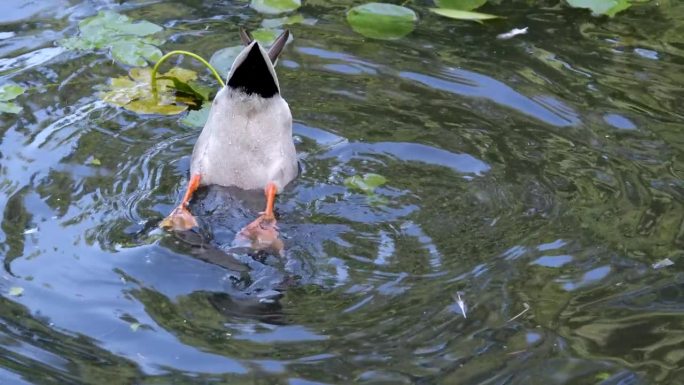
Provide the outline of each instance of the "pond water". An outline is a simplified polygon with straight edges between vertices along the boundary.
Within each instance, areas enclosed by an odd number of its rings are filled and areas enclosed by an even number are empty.
[[[181,122],[182,116],[139,115],[101,101],[97,94],[112,78],[126,74],[130,67],[114,62],[106,50],[68,51],[54,42],[78,34],[78,22],[105,9],[164,26],[162,50],[187,49],[208,58],[217,50],[239,44],[238,25],[256,29],[267,16],[255,12],[246,1],[20,1],[0,5],[0,83],[20,84],[27,91],[14,101],[24,109],[18,114],[0,114],[0,251],[5,266],[0,281],[0,383],[15,384],[410,384],[675,384],[684,376],[683,174],[684,4],[674,1],[636,6],[610,19],[554,2],[507,2],[482,9],[508,17],[480,24],[443,18],[429,12],[430,1],[409,2],[420,18],[413,32],[398,40],[372,40],[353,32],[344,13],[359,2],[306,0],[296,12],[309,21],[289,26],[294,36],[277,67],[284,96],[292,108],[301,174],[278,198],[279,223],[286,247],[284,258],[225,251],[237,231],[256,216],[264,201],[261,193],[211,188],[201,190],[191,205],[203,225],[200,233],[169,235],[156,226],[178,202],[188,179],[189,157],[200,129]],[[388,181],[369,195],[345,185],[345,178],[379,173]],[[196,61],[180,59],[171,62],[197,71],[207,86],[217,83]],[[528,26],[528,33],[504,41],[497,34]],[[675,264],[658,269],[652,265],[667,258]]]

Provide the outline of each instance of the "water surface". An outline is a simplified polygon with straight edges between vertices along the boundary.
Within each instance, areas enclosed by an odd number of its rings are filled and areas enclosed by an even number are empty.
[[[682,270],[683,135],[684,43],[681,36],[684,7],[676,2],[636,7],[608,20],[552,3],[507,2],[484,10],[509,16],[483,25],[449,20],[427,13],[427,2],[412,4],[422,18],[413,33],[396,41],[369,40],[351,31],[343,14],[354,2],[304,1],[298,12],[317,23],[289,26],[294,36],[278,68],[283,94],[291,106],[302,174],[278,199],[279,222],[288,249],[285,258],[223,253],[237,232],[261,210],[261,195],[215,188],[202,190],[191,206],[202,222],[202,233],[177,236],[162,233],[156,225],[177,203],[187,182],[190,152],[200,130],[181,123],[179,116],[138,115],[100,101],[96,93],[111,79],[128,71],[103,52],[68,52],[53,42],[76,33],[78,22],[106,8],[165,26],[164,52],[186,48],[205,57],[239,42],[238,25],[257,28],[264,18],[242,1],[50,1],[13,1],[0,7],[0,31],[15,33],[0,41],[0,81],[21,84],[28,92],[16,100],[24,109],[20,115],[0,114],[0,250],[4,263],[0,288],[0,382],[15,384],[142,384],[171,383],[292,384],[676,384],[684,374],[684,292]],[[388,181],[371,196],[344,186],[345,178],[366,173],[382,174]],[[507,40],[496,40],[497,34],[526,26],[530,33]],[[181,63],[202,73],[206,85],[215,81],[191,60]],[[675,265],[655,270],[651,265],[669,257]],[[465,319],[457,302],[457,291],[468,307]],[[19,297],[8,294],[13,286],[25,289]]]

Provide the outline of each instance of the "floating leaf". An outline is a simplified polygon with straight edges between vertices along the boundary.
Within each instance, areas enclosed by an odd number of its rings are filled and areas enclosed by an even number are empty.
[[[205,103],[200,110],[196,110],[190,111],[188,113],[185,117],[181,119],[181,123],[193,127],[203,127],[206,122],[208,118],[211,107],[211,103]]]
[[[0,113],[6,113],[17,114],[22,111],[23,108],[11,102],[0,102]]]
[[[470,11],[476,9],[485,4],[488,0],[436,0],[435,3],[438,7],[442,8],[457,9],[457,10]]]
[[[17,297],[22,295],[24,292],[24,288],[15,286],[16,287],[11,287],[9,291],[9,295]]]
[[[153,45],[140,40],[130,39],[115,41],[111,46],[111,53],[113,58],[117,61],[124,64],[141,67],[147,65],[147,62],[156,62],[162,57],[162,53],[160,49]]]
[[[151,70],[147,68],[132,68],[129,72],[129,76],[118,77],[111,80],[109,91],[101,95],[102,100],[137,113],[146,114],[174,115],[186,110],[188,106],[182,103],[190,100],[177,97],[174,82],[186,83],[197,78],[196,72],[176,67],[165,73],[159,75],[157,81],[158,97],[155,101],[151,86]]]
[[[605,15],[612,17],[619,12],[628,9],[631,5],[629,0],[567,0],[569,5],[576,8],[587,8],[591,10],[594,15]]]
[[[464,11],[452,9],[432,8],[431,11],[439,15],[459,20],[467,20],[479,22],[483,20],[487,20],[491,19],[500,18],[500,16],[495,15],[476,12],[468,11]]]
[[[209,97],[214,89],[201,83],[192,80],[184,82],[175,77],[170,77],[169,80],[171,80],[176,91],[177,96],[181,96],[179,94],[185,95],[197,100],[209,101],[211,99]],[[166,79],[162,76],[157,78]]]
[[[604,381],[609,379],[611,375],[610,374],[609,372],[600,372],[595,375],[595,380],[598,381]]]
[[[272,45],[275,40],[283,31],[279,29],[260,28],[255,30],[251,32],[254,39],[264,46],[268,46]]]
[[[10,102],[18,96],[24,93],[26,91],[21,86],[14,84],[6,84],[1,86],[0,87],[0,113],[9,113],[16,114],[21,112],[22,108],[14,103]]]
[[[18,96],[24,93],[25,91],[21,86],[14,84],[6,84],[0,87],[0,101],[9,101],[14,99]]]
[[[354,31],[367,37],[378,39],[398,39],[412,32],[418,18],[414,11],[406,7],[385,3],[369,3],[351,8],[347,14],[347,20]]]
[[[146,66],[148,61],[157,61],[161,56],[161,52],[156,46],[162,42],[147,36],[163,30],[162,27],[147,21],[132,22],[128,17],[111,11],[101,11],[95,16],[85,19],[79,23],[79,35],[61,40],[59,44],[68,49],[77,50],[104,49],[110,49],[113,58],[120,63],[135,66]]]
[[[293,11],[301,6],[301,0],[252,0],[249,6],[257,11],[262,13],[271,14],[275,14]]]
[[[86,164],[94,166],[100,166],[102,165],[101,161],[97,158],[96,157],[92,157],[86,161]]]
[[[499,18],[499,16],[488,14],[476,12],[457,10],[453,9],[435,8],[429,9],[436,14],[454,19],[463,20],[467,20],[479,22],[483,20],[487,20],[492,19]]]
[[[357,189],[362,191],[367,194],[373,194],[376,188],[385,184],[387,181],[385,177],[381,175],[372,173],[364,174],[363,177],[356,175],[345,179],[344,184],[349,188]]]
[[[137,322],[134,322],[129,325],[129,326],[132,331],[135,332],[141,327],[141,324]]]
[[[286,25],[298,24],[313,25],[316,23],[316,19],[308,18],[304,18],[300,13],[295,15],[289,16],[273,19],[264,19],[261,25],[265,28],[277,28]]]
[[[242,46],[233,46],[218,50],[210,58],[209,62],[219,73],[227,75],[235,59],[244,47]]]

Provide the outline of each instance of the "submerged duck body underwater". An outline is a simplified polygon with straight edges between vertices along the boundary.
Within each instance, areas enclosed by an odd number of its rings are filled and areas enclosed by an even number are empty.
[[[284,245],[279,236],[274,210],[276,194],[298,176],[298,162],[292,134],[292,118],[288,103],[280,96],[280,87],[275,70],[275,64],[289,37],[289,31],[284,31],[267,51],[242,28],[240,34],[245,47],[236,58],[228,74],[226,85],[217,94],[212,104],[208,118],[193,149],[190,166],[190,180],[180,204],[159,224],[163,228],[176,231],[186,231],[198,226],[198,222],[189,210],[189,204],[198,188],[204,186],[236,187],[243,190],[263,189],[266,197],[265,209],[258,218],[246,226],[237,234],[234,244],[250,247],[255,250],[267,250],[282,256]]]

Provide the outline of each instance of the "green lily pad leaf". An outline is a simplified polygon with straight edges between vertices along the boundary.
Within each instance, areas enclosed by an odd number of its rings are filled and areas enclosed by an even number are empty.
[[[362,176],[354,175],[356,176],[349,177],[344,180],[344,183],[348,188],[360,190],[367,194],[373,194],[376,188],[381,186],[385,184],[387,180],[384,176],[377,174],[371,173],[367,173]]]
[[[189,111],[187,115],[181,119],[181,123],[191,127],[203,127],[208,119],[209,113],[211,109],[211,103],[205,103],[200,110],[195,110]]]
[[[435,0],[435,4],[441,8],[458,9],[456,10],[470,11],[478,8],[485,4],[488,0]]]
[[[204,101],[208,101],[213,88],[200,83],[196,81],[197,77],[196,72],[178,67],[174,67],[166,73],[158,76],[158,79],[169,80],[173,83],[172,89],[173,88],[177,101],[182,101],[186,104],[198,106]]]
[[[151,70],[147,68],[134,68],[129,71],[129,76],[116,77],[110,81],[110,90],[100,95],[105,102],[116,105],[137,113],[144,114],[174,115],[186,110],[188,106],[181,102],[188,101],[177,96],[174,81],[186,83],[197,78],[196,72],[189,70],[175,67],[165,73],[158,75],[157,82],[158,96],[155,100],[151,86]]]
[[[23,108],[11,102],[0,102],[0,113],[6,113],[17,114],[23,110]]]
[[[0,113],[6,113],[17,114],[22,111],[22,107],[15,104],[10,101],[14,100],[18,96],[25,92],[24,88],[18,85],[14,84],[6,84],[1,86],[0,87]]]
[[[221,74],[225,74],[227,75],[235,59],[245,46],[233,46],[218,50],[210,57],[209,63]]]
[[[115,61],[132,66],[146,66],[148,61],[155,61],[162,57],[161,51],[156,46],[162,42],[149,36],[163,30],[162,26],[146,21],[133,22],[126,16],[110,11],[101,11],[95,16],[85,19],[79,23],[79,35],[61,40],[59,44],[68,49],[75,50],[109,49]]]
[[[132,66],[143,67],[141,66],[146,66],[148,61],[155,62],[159,60],[162,56],[161,50],[154,45],[148,44],[141,40],[129,39],[124,39],[112,43],[111,48],[112,57],[118,62]]]
[[[619,12],[628,9],[631,5],[628,0],[567,0],[569,5],[576,8],[587,8],[591,10],[594,15],[605,15],[612,17]]]
[[[0,101],[9,101],[14,100],[18,96],[25,92],[24,88],[18,85],[14,84],[7,84],[0,86]]]
[[[102,162],[97,158],[93,156],[94,157],[90,157],[86,162],[87,165],[97,166],[101,166],[102,164]]]
[[[81,33],[87,35],[80,37],[93,41],[104,38],[106,42],[105,34],[109,33],[113,33],[117,35],[123,35],[146,36],[162,31],[162,27],[147,21],[132,22],[127,16],[111,11],[100,11],[97,15],[83,20],[79,24],[79,29]]]
[[[309,25],[313,25],[316,23],[316,19],[308,18],[304,18],[300,13],[295,15],[278,18],[272,19],[265,19],[261,22],[262,27],[271,29],[280,27],[285,25],[302,24]]]
[[[11,287],[9,291],[9,295],[17,297],[22,295],[24,292],[24,288],[15,286],[16,287]]]
[[[294,11],[301,6],[301,0],[252,0],[249,6],[258,12],[268,14],[275,14]]]
[[[260,28],[251,32],[254,39],[264,46],[268,46],[272,45],[277,37],[283,32],[281,29]]]
[[[195,81],[189,81],[186,85],[191,89],[193,94],[203,100],[208,101],[210,100],[210,96],[216,89],[215,87],[211,87],[199,82]],[[182,90],[180,88],[176,87],[178,90]]]
[[[362,35],[370,38],[390,40],[397,39],[407,35],[413,31],[416,22],[418,18],[414,11],[406,7],[385,3],[368,3],[351,8],[347,14],[347,20],[353,30]]]
[[[467,20],[479,22],[486,20],[500,18],[500,16],[489,14],[469,11],[465,11],[453,9],[435,8],[429,9],[436,14],[454,19],[463,20]]]

